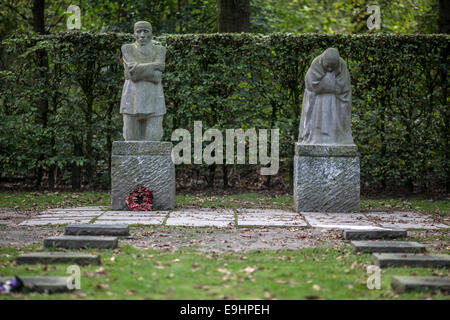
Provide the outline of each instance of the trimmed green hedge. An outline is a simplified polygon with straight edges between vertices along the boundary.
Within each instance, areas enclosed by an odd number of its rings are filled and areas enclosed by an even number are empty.
[[[414,185],[429,190],[449,188],[450,174],[450,117],[448,87],[449,60],[448,56],[450,35],[397,35],[375,34],[366,35],[276,34],[271,35],[233,34],[210,34],[206,35],[169,35],[155,38],[168,48],[164,78],[167,114],[164,120],[165,140],[169,140],[172,129],[181,128],[193,130],[193,120],[203,120],[203,128],[280,128],[281,175],[289,176],[300,116],[305,74],[313,59],[328,47],[336,47],[347,62],[352,79],[353,97],[352,130],[355,143],[360,147],[362,188],[383,189],[389,187],[413,189]],[[85,166],[87,181],[93,185],[103,182],[107,187],[109,177],[111,141],[121,140],[122,121],[118,112],[123,81],[123,70],[120,59],[120,45],[133,41],[131,34],[67,32],[48,36],[24,36],[3,42],[8,52],[9,70],[1,73],[0,138],[0,171],[6,176],[58,168],[72,168],[72,180],[77,167]]]

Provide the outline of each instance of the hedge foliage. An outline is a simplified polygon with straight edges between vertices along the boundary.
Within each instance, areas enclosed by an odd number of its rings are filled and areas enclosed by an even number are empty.
[[[361,178],[364,185],[376,188],[420,186],[426,190],[449,188],[450,174],[450,118],[448,84],[450,35],[397,35],[377,34],[365,35],[279,34],[265,35],[243,34],[162,35],[154,39],[168,47],[164,83],[167,111],[164,121],[165,140],[170,140],[171,132],[177,128],[185,128],[193,132],[193,120],[203,120],[203,130],[210,128],[280,128],[281,168],[290,168],[297,136],[305,74],[313,59],[328,47],[336,47],[347,62],[351,76],[353,92],[352,133],[361,154]],[[122,139],[122,120],[118,112],[123,81],[120,51],[121,44],[133,41],[131,34],[67,32],[44,36],[23,36],[8,40],[3,45],[8,52],[9,70],[1,72],[0,137],[0,170],[4,176],[72,168],[72,183],[78,167],[86,167],[86,180],[92,185],[109,184],[111,141]],[[288,175],[286,169],[278,174]]]

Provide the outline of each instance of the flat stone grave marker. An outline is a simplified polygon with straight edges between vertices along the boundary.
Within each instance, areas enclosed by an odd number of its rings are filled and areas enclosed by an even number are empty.
[[[301,213],[312,227],[324,228],[362,230],[407,229],[443,229],[450,228],[450,226],[438,222],[426,215],[414,212],[377,212],[355,213],[301,212]]]
[[[182,209],[170,213],[169,217],[166,222],[166,226],[175,226],[208,227],[222,227],[234,226],[234,213],[232,210],[222,209]]]
[[[117,248],[118,242],[117,237],[93,236],[68,236],[57,236],[46,238],[44,241],[44,247],[51,248],[55,247],[58,248],[73,249],[90,248],[109,249],[113,249]]]
[[[36,217],[36,218],[43,219],[57,219],[55,218],[62,219],[66,219],[87,218],[93,218],[98,216],[103,213],[101,212],[96,211],[76,212],[67,211],[65,212],[60,212],[41,214],[37,216]]]
[[[343,235],[345,240],[369,240],[386,239],[405,238],[407,235],[407,231],[402,229],[385,229],[377,230],[379,229],[372,230],[374,229],[369,229],[355,230],[349,229],[343,231]]]
[[[66,226],[64,234],[67,235],[92,236],[102,236],[100,235],[109,236],[130,236],[129,229],[128,225],[124,225],[96,224],[72,224]]]
[[[426,251],[426,246],[422,244],[416,242],[394,241],[352,241],[351,244],[356,252],[371,253],[407,253],[422,253]]]
[[[383,229],[374,222],[369,221],[364,214],[360,213],[334,213],[312,212],[301,212],[301,213],[309,224],[313,227],[322,228],[339,229],[372,230],[378,230]]]
[[[24,277],[18,276],[23,282],[26,289],[31,291],[42,292],[54,293],[59,292],[66,292],[72,290],[67,287],[70,277],[62,277],[46,276]],[[0,277],[0,282],[3,282],[14,279],[14,277]]]
[[[54,225],[75,224],[86,224],[90,222],[94,217],[90,218],[70,219],[58,218],[54,218],[50,219],[50,218],[39,219],[39,218],[35,219],[27,220],[19,224],[21,226],[37,226]]]
[[[73,224],[86,224],[95,218],[100,216],[105,212],[98,210],[85,210],[63,209],[52,209],[43,212],[43,213],[21,223],[18,225],[25,226],[35,226],[50,225]],[[92,209],[95,207],[91,207]]]
[[[32,253],[28,253],[18,256],[15,260],[17,264],[69,264],[88,265],[90,264],[95,265],[99,265],[101,262],[99,255],[82,253],[74,252],[36,252]]]
[[[414,291],[439,291],[437,290],[446,291],[450,291],[450,278],[446,277],[419,277],[397,276],[393,276],[391,280],[391,287],[395,293],[402,293]]]
[[[97,219],[93,223],[93,225],[102,225],[106,224],[111,225],[131,225],[135,224],[144,225],[162,225],[167,216],[168,211],[108,211],[102,215]]]
[[[240,226],[308,226],[302,216],[295,212],[291,212],[287,211],[270,209],[248,209],[245,208],[237,210],[237,224]]]
[[[401,253],[372,253],[372,263],[379,266],[380,268],[389,267],[421,267],[425,268],[446,267],[450,267],[450,256],[446,255],[411,254]]]
[[[389,213],[385,212],[369,212],[365,213],[367,218],[372,221],[384,228],[414,229],[441,229],[450,228],[450,226],[440,223],[434,220],[429,216],[416,212],[393,212]]]

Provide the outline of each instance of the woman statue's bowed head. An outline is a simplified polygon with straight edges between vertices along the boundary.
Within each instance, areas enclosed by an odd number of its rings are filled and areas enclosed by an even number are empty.
[[[331,145],[354,145],[351,133],[351,111],[352,99],[350,78],[346,63],[339,55],[338,49],[332,48],[328,48],[320,55],[314,59],[305,77],[305,92],[303,98],[301,119],[299,129],[299,143],[304,144]]]

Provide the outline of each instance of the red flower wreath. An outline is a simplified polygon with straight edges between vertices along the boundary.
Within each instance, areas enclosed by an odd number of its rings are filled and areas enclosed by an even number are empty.
[[[138,186],[137,188],[130,192],[131,193],[127,196],[126,201],[128,208],[133,211],[147,211],[152,210],[153,198],[153,193],[149,190],[142,186]]]

